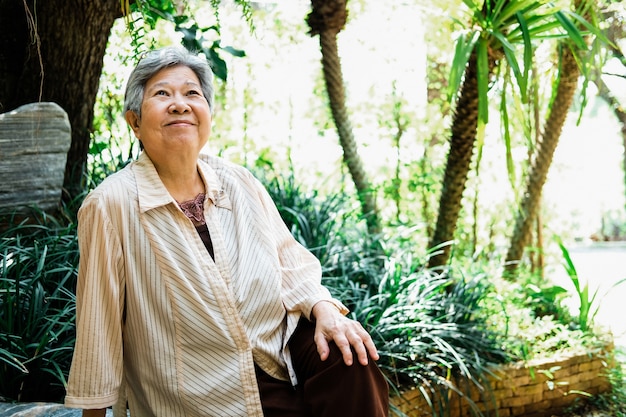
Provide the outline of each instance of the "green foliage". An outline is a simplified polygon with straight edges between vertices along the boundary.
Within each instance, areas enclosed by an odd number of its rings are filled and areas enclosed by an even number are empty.
[[[557,242],[562,252],[564,262],[564,266],[568,276],[573,284],[580,303],[579,310],[578,324],[582,330],[587,330],[592,323],[599,308],[594,305],[598,294],[598,288],[590,296],[589,289],[589,283],[581,283],[578,274],[567,249],[559,238]]]
[[[549,283],[540,285],[528,282],[525,286],[526,294],[527,298],[525,303],[533,312],[538,317],[542,317],[551,316],[556,318],[565,323],[570,320],[566,310],[562,303],[568,292],[566,289],[558,285],[552,285]]]
[[[183,34],[182,44],[188,49],[193,51],[202,52],[207,59],[216,77],[226,82],[228,73],[226,63],[222,57],[220,52],[226,52],[236,57],[244,57],[246,53],[242,50],[230,46],[222,46],[220,38],[211,41],[204,35],[212,32],[217,38],[220,34],[219,26],[214,25],[209,27],[203,28],[199,27],[197,23],[189,21],[188,16],[183,16],[174,19],[176,24],[175,29]]]
[[[263,178],[283,217],[295,236],[321,259],[324,273],[323,280],[333,294],[347,305],[353,318],[361,322],[372,335],[381,356],[379,363],[393,390],[398,391],[418,386],[435,410],[443,410],[447,404],[447,393],[451,390],[466,393],[470,386],[455,383],[461,376],[488,395],[489,387],[485,385],[490,365],[507,361],[507,354],[501,350],[498,334],[488,327],[486,318],[480,313],[482,301],[492,290],[481,273],[472,278],[452,278],[453,274],[438,274],[423,267],[426,260],[416,257],[412,241],[402,235],[395,238],[368,237],[363,220],[352,215],[355,202],[349,196],[338,194],[323,197],[315,193],[305,193],[296,185],[293,176],[281,177],[264,174]],[[410,236],[414,231],[407,231],[406,236]]]
[[[579,302],[579,311],[577,323],[581,330],[586,331],[592,328],[596,316],[600,308],[599,304],[603,297],[598,298],[599,287],[591,293],[588,282],[581,282],[580,278],[568,250],[560,238],[557,237],[556,240],[563,256],[563,265],[568,277],[573,285]],[[607,293],[612,289],[626,282],[626,278],[623,278],[612,285],[607,291]]]
[[[463,0],[470,16],[467,23],[460,23],[461,33],[457,38],[455,51],[451,67],[448,96],[451,103],[455,100],[460,89],[464,74],[472,56],[476,58],[476,72],[478,91],[478,124],[480,132],[488,122],[489,106],[488,91],[495,85],[490,60],[495,60],[494,64],[499,66],[506,82],[501,84],[503,101],[500,107],[500,116],[506,148],[511,149],[511,139],[508,110],[505,100],[510,96],[519,96],[522,103],[528,103],[531,84],[530,76],[538,41],[550,39],[568,40],[571,47],[581,55],[589,49],[584,36],[590,34],[605,40],[597,25],[589,23],[582,15],[569,10],[570,4],[563,5],[543,0],[487,0],[483,1]],[[514,182],[514,164],[510,151],[506,155],[509,175]],[[582,73],[587,77],[589,73],[589,59],[579,58],[579,63]],[[587,8],[581,11],[594,18],[587,4],[583,1]],[[512,71],[514,82],[510,82],[508,75]],[[507,88],[514,88],[515,92],[508,93]],[[500,53],[503,57],[500,63]]]
[[[36,222],[15,224],[0,235],[0,347],[0,396],[7,400],[24,401],[60,401],[65,393],[64,387],[72,355],[75,337],[75,299],[74,294],[78,248],[74,225],[66,225],[41,213]]]
[[[131,13],[127,14],[126,22],[137,56],[146,51],[154,48],[154,41],[146,46],[146,29],[153,30],[161,19],[174,25],[175,30],[182,35],[182,45],[192,51],[204,54],[216,77],[224,81],[227,81],[228,71],[226,63],[222,56],[224,52],[236,57],[245,57],[245,51],[229,46],[224,46],[220,39],[219,8],[222,0],[214,0],[210,2],[215,12],[216,24],[208,27],[201,27],[193,17],[193,12],[186,7],[180,8],[173,0],[142,0],[131,3],[127,8]],[[241,8],[243,16],[253,30],[252,17],[252,10],[248,0],[238,0],[234,2]]]
[[[472,53],[476,53],[478,65],[479,105],[479,119],[487,123],[488,102],[487,95],[489,81],[487,64],[489,49],[501,49],[508,65],[515,77],[519,91],[524,101],[528,91],[528,77],[533,57],[533,46],[530,40],[558,36],[566,33],[577,42],[582,39],[582,35],[572,21],[573,18],[585,21],[579,16],[563,10],[546,1],[528,0],[519,0],[515,1],[501,0],[478,2],[471,0],[464,0],[464,4],[468,7],[474,29],[467,32],[457,40],[456,50],[450,78],[450,98],[454,97],[461,83],[463,72]],[[523,44],[523,66],[518,62],[516,44]]]
[[[124,166],[137,155],[139,148],[139,143],[134,137],[124,118],[123,105],[123,92],[124,80],[119,79],[117,75],[106,73],[106,67],[101,77],[107,81],[101,83],[94,111],[93,130],[88,155],[89,175],[84,177],[86,183],[84,189],[89,190],[99,183],[112,173]],[[116,49],[120,45],[114,45],[116,55],[111,57],[117,62],[122,63],[127,59],[126,52],[121,52]]]
[[[490,281],[495,290],[485,298],[480,312],[488,318],[489,326],[506,336],[500,339],[502,349],[514,360],[526,360],[549,357],[561,353],[576,353],[593,350],[606,345],[609,341],[606,334],[596,333],[590,328],[584,331],[580,328],[564,302],[569,293],[566,289],[553,284],[536,274],[530,273],[522,268],[519,272],[519,278],[515,283],[502,278],[498,271],[484,272],[490,276]],[[481,269],[487,268],[484,264]]]
[[[413,241],[420,232],[415,229],[394,228],[395,237],[368,237],[361,219],[353,215],[354,202],[351,197],[339,194],[323,196],[316,192],[305,193],[291,175],[274,177],[268,168],[262,175],[286,222],[294,234],[322,260],[325,285],[350,308],[352,317],[360,321],[372,335],[381,355],[379,362],[393,390],[398,391],[418,386],[435,414],[448,409],[447,395],[451,390],[463,393],[476,386],[487,401],[491,391],[486,378],[494,364],[518,360],[528,360],[565,352],[578,352],[596,348],[608,342],[604,338],[573,324],[574,320],[563,302],[568,290],[548,282],[533,274],[520,274],[520,280],[514,283],[497,278],[502,273],[491,270],[490,262],[474,260],[469,266],[458,265],[444,273],[424,268],[429,254],[417,255]]]
[[[349,197],[339,194],[321,200],[316,192],[306,193],[296,184],[293,174],[285,177],[274,176],[270,179],[266,178],[265,185],[277,206],[285,223],[297,240],[306,247],[319,259],[323,266],[330,263],[329,257],[333,255],[332,245],[337,243],[336,229],[337,219],[341,218],[343,210]]]
[[[488,396],[490,388],[486,376],[490,374],[490,366],[507,361],[507,354],[500,349],[496,333],[488,327],[480,312],[481,300],[491,291],[480,275],[470,279],[451,279],[449,275],[436,275],[424,268],[405,272],[402,267],[388,268],[377,295],[366,300],[365,317],[359,318],[366,323],[376,337],[382,358],[380,362],[382,368],[390,377],[394,387],[404,389],[418,386],[424,397],[438,410],[447,409],[448,391],[467,393],[472,385]],[[464,397],[472,407],[473,402]]]

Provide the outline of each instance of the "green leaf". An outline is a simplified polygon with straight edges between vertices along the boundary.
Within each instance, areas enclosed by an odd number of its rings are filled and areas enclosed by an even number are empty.
[[[480,35],[479,31],[474,31],[461,36],[457,39],[454,58],[451,67],[449,80],[449,101],[453,102],[459,90],[463,75],[472,52]]]
[[[527,23],[524,17],[520,12],[516,16],[518,20],[519,26],[521,30],[524,43],[524,71],[523,78],[527,84],[528,81],[529,71],[532,65],[533,57],[533,46],[531,40],[531,36],[529,32]],[[523,89],[526,91],[526,88]]]
[[[514,46],[509,43],[503,35],[498,33],[493,35],[499,40],[502,46],[505,57],[517,81],[517,84],[523,100],[525,102],[527,99],[527,73],[526,69],[523,74],[521,71],[517,60],[517,55]]]
[[[561,25],[566,31],[568,35],[569,39],[571,39],[578,48],[583,49],[587,49],[587,45],[581,33],[574,23],[567,17],[563,11],[558,11],[555,15],[557,19]]]
[[[227,67],[226,62],[222,59],[214,48],[206,49],[205,47],[204,52],[216,77],[224,81],[228,80],[227,79]]]
[[[506,152],[505,156],[508,176],[508,178],[513,190],[517,190],[516,183],[516,178],[515,165],[512,156],[511,137],[509,128],[510,124],[508,112],[508,108],[506,98],[506,93],[507,89],[503,87],[502,92],[500,109],[500,113],[502,120],[503,133]]]
[[[471,0],[463,0],[463,3],[471,10],[482,10],[485,0],[477,0],[479,1]]]
[[[515,15],[519,24],[508,33],[507,37],[510,41],[515,43],[524,39],[524,31],[525,29],[533,40],[537,37],[548,37],[563,36],[562,32],[556,32],[554,31],[562,28],[562,24],[554,16],[561,10],[555,7],[545,7],[540,10],[533,10],[532,12],[528,10],[520,11]]]
[[[463,0],[463,2],[467,7],[473,14],[473,18],[477,21],[479,22],[484,21],[484,17],[482,11],[482,1],[480,5],[474,1],[472,0]]]
[[[193,25],[189,27],[176,26],[176,31],[181,32],[183,35],[182,43],[186,48],[190,50],[194,50],[194,48],[197,43],[197,25]]]
[[[0,363],[3,363],[16,369],[25,374],[27,374],[28,370],[22,362],[16,358],[16,356],[10,352],[0,347]]]
[[[489,66],[488,47],[487,40],[481,37],[477,44],[476,52],[477,56],[477,77],[478,99],[478,121],[487,124],[488,122],[488,112],[489,104],[488,100],[489,80],[490,73]]]
[[[568,10],[564,10],[562,14],[569,16],[573,20],[577,21],[583,27],[591,34],[597,38],[602,42],[608,45],[614,45],[604,34],[599,26],[594,24],[590,22],[580,15],[576,13],[572,12]]]
[[[176,15],[178,16],[173,16],[173,21],[175,24],[176,25],[181,25],[189,22],[189,17],[185,15]]]
[[[106,149],[108,148],[109,144],[106,142],[100,142],[92,141],[89,151],[90,156],[91,155],[97,155],[101,153]]]
[[[536,0],[523,0],[519,1],[501,0],[498,5],[497,13],[494,20],[494,27],[497,28],[513,24],[513,21],[509,21],[517,14],[524,11],[527,12],[539,7],[543,4]]]
[[[558,245],[561,250],[564,261],[565,261],[564,266],[566,270],[567,274],[574,286],[578,294],[581,292],[579,279],[577,271],[569,253],[569,252],[563,243],[561,239],[557,237],[556,239]]]
[[[199,29],[203,32],[201,33],[206,33],[210,31],[214,31],[218,36],[221,35],[221,30],[219,26],[215,25],[211,25],[211,26],[205,28]]]
[[[225,46],[227,47],[220,47],[220,49],[225,50],[223,51],[227,52],[233,56],[238,57],[244,57],[246,56],[246,52],[244,50],[233,48],[235,47],[229,46]]]

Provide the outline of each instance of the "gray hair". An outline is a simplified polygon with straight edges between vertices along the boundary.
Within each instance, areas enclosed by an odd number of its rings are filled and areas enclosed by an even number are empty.
[[[124,107],[125,111],[132,111],[141,117],[141,107],[143,100],[144,90],[147,83],[156,73],[165,68],[180,65],[190,68],[195,73],[199,80],[202,92],[208,103],[211,114],[213,113],[213,86],[212,82],[213,74],[206,60],[189,51],[181,46],[171,46],[149,52],[142,57],[130,76],[126,87]]]

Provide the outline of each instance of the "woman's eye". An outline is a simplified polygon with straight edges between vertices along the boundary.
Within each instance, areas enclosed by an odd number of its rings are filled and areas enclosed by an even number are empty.
[[[167,95],[167,92],[164,90],[159,90],[154,94],[157,95]]]
[[[200,95],[200,92],[197,90],[189,90],[188,93],[188,95]]]

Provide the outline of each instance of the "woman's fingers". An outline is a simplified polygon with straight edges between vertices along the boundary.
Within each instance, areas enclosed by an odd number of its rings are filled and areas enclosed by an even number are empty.
[[[377,361],[379,357],[376,347],[370,335],[365,330],[360,323],[342,316],[335,316],[332,321],[318,320],[316,323],[316,332],[315,339],[318,351],[322,360],[326,360],[329,353],[328,341],[334,341],[341,352],[344,362],[349,366],[353,364],[355,353],[359,363],[363,365],[367,365],[369,360],[368,356]]]

